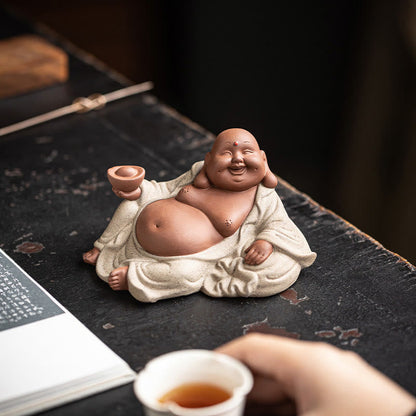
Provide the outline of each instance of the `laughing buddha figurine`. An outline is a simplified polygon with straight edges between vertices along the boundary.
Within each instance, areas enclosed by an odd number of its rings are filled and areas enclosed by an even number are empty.
[[[311,251],[304,236],[288,216],[281,201],[275,191],[277,179],[269,169],[265,153],[260,149],[254,136],[247,131],[239,128],[231,128],[220,133],[203,161],[195,163],[189,171],[171,181],[161,182],[143,180],[144,169],[132,166],[119,166],[109,169],[108,174],[114,193],[125,200],[120,204],[107,228],[91,249],[82,256],[85,262],[96,266],[96,273],[115,290],[127,290],[140,302],[155,302],[162,299],[186,295],[199,291],[214,297],[265,297],[284,291],[296,281],[301,270],[314,262],[316,254]]]

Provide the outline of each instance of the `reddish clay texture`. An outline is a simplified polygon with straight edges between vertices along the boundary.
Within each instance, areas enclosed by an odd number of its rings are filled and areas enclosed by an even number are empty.
[[[42,243],[25,241],[26,242],[24,242],[17,246],[15,251],[18,252],[26,254],[32,254],[37,253],[41,251],[45,248]]]
[[[137,170],[131,166],[123,166],[118,169],[117,169],[115,173],[120,176],[123,177],[132,177],[136,175],[137,175]]]
[[[344,330],[339,326],[337,326],[333,328],[335,329],[333,330],[338,331],[340,332],[339,339],[342,340],[346,340],[350,338],[358,338],[362,336],[362,335],[357,328],[355,328]]]
[[[343,341],[347,340],[351,338],[355,338],[351,341],[351,346],[354,346],[358,344],[358,340],[357,338],[361,337],[363,334],[356,328],[355,328],[344,330],[339,326],[335,326],[332,330],[323,330],[315,332],[315,336],[316,335],[321,338],[332,338],[337,336],[337,332],[341,333],[338,335],[338,339],[342,340]]]
[[[292,288],[290,288],[280,294],[279,296],[284,299],[290,302],[290,304],[294,305],[298,305],[300,303],[310,299],[306,296],[302,297],[303,298],[298,298],[298,294],[296,290]]]
[[[136,166],[115,166],[107,170],[107,176],[109,180],[113,187],[123,192],[128,193],[132,192],[138,189],[143,181],[145,175],[145,171],[142,167]]]
[[[336,336],[336,335],[335,331],[329,330],[321,330],[323,331],[319,331],[315,332],[315,335],[319,336],[321,338],[332,338]]]

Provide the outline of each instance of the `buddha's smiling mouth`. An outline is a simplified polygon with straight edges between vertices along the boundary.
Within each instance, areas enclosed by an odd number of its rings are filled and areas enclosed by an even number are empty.
[[[240,165],[242,166],[232,166],[228,168],[229,172],[233,175],[241,175],[245,173],[247,169],[245,165]]]

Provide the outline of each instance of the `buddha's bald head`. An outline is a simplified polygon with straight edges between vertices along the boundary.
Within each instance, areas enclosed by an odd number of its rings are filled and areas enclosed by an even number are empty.
[[[230,191],[243,191],[258,185],[261,181],[265,187],[275,188],[277,184],[277,178],[269,169],[265,153],[260,149],[256,139],[251,133],[244,129],[238,128],[232,128],[223,131],[217,137],[213,144],[211,151],[206,154],[204,166],[197,176],[194,181],[194,185],[199,188],[207,188],[211,186]]]
[[[231,191],[243,191],[259,184],[266,175],[267,165],[265,154],[260,149],[254,136],[246,130],[239,128],[232,128],[221,132],[217,137],[210,152],[208,152],[205,158],[205,173],[211,184],[218,188]]]
[[[235,148],[244,144],[248,144],[257,151],[260,151],[260,149],[256,139],[251,133],[244,129],[240,128],[232,128],[225,130],[218,135],[214,143],[210,152],[211,154],[216,153],[218,149],[221,149],[228,144],[232,144]]]

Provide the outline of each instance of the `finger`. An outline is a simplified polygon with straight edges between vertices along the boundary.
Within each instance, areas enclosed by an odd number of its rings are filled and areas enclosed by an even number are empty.
[[[253,261],[251,257],[247,258],[246,256],[244,263],[245,261],[245,264],[250,265],[254,264],[252,263]]]
[[[246,254],[245,258],[245,262],[250,265],[253,260],[255,256],[255,249],[253,248]]]
[[[253,265],[257,265],[261,263],[264,256],[262,254],[258,253],[255,253],[257,254],[253,257],[252,262]]]
[[[247,254],[246,255],[244,258],[244,263],[249,264],[250,264],[250,256],[251,255]]]
[[[273,379],[281,386],[282,390],[290,397],[294,397],[295,389],[297,382],[301,376],[303,369],[302,363],[308,360],[307,348],[308,342],[303,342],[287,338],[263,334],[249,334],[233,341],[218,348],[216,351],[230,355],[238,359],[244,363],[254,372],[268,378]]]
[[[257,251],[255,251],[251,259],[251,263],[252,265],[256,265],[260,264],[263,260],[264,259],[264,255]]]
[[[253,248],[253,245],[251,245],[247,248],[246,248],[244,252],[247,253]]]
[[[118,191],[117,195],[121,198],[126,199],[131,201],[135,201],[136,200],[140,197],[141,193],[141,188],[138,188],[137,190],[130,192]]]

